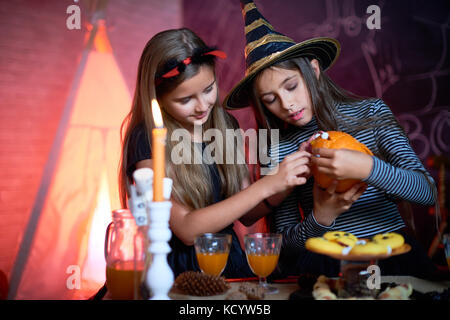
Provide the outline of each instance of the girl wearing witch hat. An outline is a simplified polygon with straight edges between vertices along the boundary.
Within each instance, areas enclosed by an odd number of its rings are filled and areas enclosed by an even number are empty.
[[[434,181],[422,164],[409,144],[409,140],[388,106],[381,99],[364,99],[341,89],[324,72],[335,63],[340,51],[340,45],[337,40],[329,38],[315,38],[298,43],[274,30],[273,26],[261,15],[253,1],[241,0],[241,6],[245,24],[246,45],[245,50],[246,69],[244,78],[231,90],[223,103],[227,109],[237,109],[250,105],[254,108],[258,126],[272,130],[280,130],[280,144],[269,146],[269,154],[278,154],[279,160],[283,160],[287,155],[309,144],[308,140],[318,131],[345,131],[370,148],[374,156],[344,149],[339,150],[315,149],[308,165],[315,164],[319,171],[331,175],[335,180],[354,179],[363,181],[344,193],[336,192],[336,182],[324,191],[311,177],[306,184],[291,189],[289,195],[277,203],[272,203],[274,230],[283,233],[283,257],[281,261],[284,271],[289,273],[310,272],[336,276],[339,271],[339,261],[306,251],[304,245],[308,238],[322,236],[326,231],[337,230],[350,232],[359,237],[369,238],[378,233],[397,232],[403,234],[407,243],[413,245],[410,253],[380,261],[381,273],[386,274],[411,274],[419,276],[428,276],[435,270],[420,245],[403,231],[405,225],[395,203],[400,199],[429,206],[435,204],[436,196]]]
[[[145,46],[139,63],[136,87],[131,110],[122,125],[124,131],[122,156],[120,170],[120,190],[122,205],[126,208],[127,200],[127,183],[133,183],[132,175],[135,169],[146,167],[152,168],[151,132],[153,125],[150,107],[152,99],[158,99],[167,131],[166,162],[166,176],[173,180],[170,226],[173,233],[170,243],[172,250],[168,257],[168,261],[176,276],[182,272],[189,270],[199,271],[193,244],[195,237],[201,234],[218,232],[231,234],[233,238],[227,265],[222,275],[233,278],[253,276],[249,268],[245,257],[233,228],[233,222],[239,219],[246,225],[250,225],[268,211],[261,202],[265,198],[299,184],[305,183],[307,179],[297,177],[304,174],[304,165],[309,154],[304,151],[295,153],[281,164],[277,173],[266,177],[250,185],[246,164],[231,165],[220,163],[194,163],[172,161],[172,156],[176,151],[175,147],[183,143],[184,150],[192,150],[191,155],[196,153],[194,149],[199,150],[202,155],[206,145],[202,140],[204,132],[211,128],[218,129],[225,138],[227,129],[238,129],[237,121],[222,108],[219,102],[218,87],[215,71],[215,58],[225,58],[225,53],[207,45],[191,30],[184,28],[164,31],[155,35]],[[190,139],[172,140],[173,132],[185,132]],[[236,153],[244,151],[238,149],[238,143],[233,138],[233,146],[229,146]],[[214,151],[222,154],[226,151],[218,148]]]

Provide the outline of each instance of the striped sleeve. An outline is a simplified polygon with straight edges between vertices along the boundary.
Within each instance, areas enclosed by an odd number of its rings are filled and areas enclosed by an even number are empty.
[[[315,237],[321,237],[324,233],[333,229],[335,222],[329,226],[324,226],[318,223],[314,217],[313,211],[311,214],[307,215],[304,221],[287,227],[282,230],[283,238],[283,248],[289,250],[298,250],[298,248],[304,247],[305,243],[308,238]]]
[[[303,198],[301,194],[301,190],[305,191],[306,187],[297,187],[278,207],[275,211],[274,220],[276,228],[276,232],[283,233],[283,249],[297,249],[303,247],[307,239],[311,237],[320,237],[326,232],[331,230],[334,226],[335,222],[330,226],[323,226],[317,222],[313,214],[312,209],[308,206],[302,205],[302,210],[304,210],[306,215],[305,219],[302,222],[301,219],[298,204],[299,199]],[[312,179],[308,182],[311,183]]]
[[[365,180],[368,183],[383,191],[388,195],[396,199],[401,199],[410,201],[425,205],[432,205],[436,202],[436,197],[434,180],[424,167],[410,145],[408,139],[400,127],[388,126],[378,126],[375,132],[376,142],[381,155],[386,161],[373,156],[373,167],[371,173]],[[380,100],[376,105],[376,115],[395,119],[391,110]]]

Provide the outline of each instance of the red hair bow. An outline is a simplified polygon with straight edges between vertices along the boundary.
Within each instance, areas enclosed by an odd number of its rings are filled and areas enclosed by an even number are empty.
[[[161,81],[160,77],[161,78],[170,78],[174,77],[178,75],[185,70],[186,66],[190,64],[194,61],[199,61],[202,57],[210,55],[213,56],[223,59],[225,59],[227,56],[225,52],[218,50],[212,50],[200,54],[194,55],[185,59],[180,62],[175,66],[160,76],[158,77],[156,85],[158,85]]]

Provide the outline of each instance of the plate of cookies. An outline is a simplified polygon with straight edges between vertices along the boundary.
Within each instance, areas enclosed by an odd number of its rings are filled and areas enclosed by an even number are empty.
[[[411,248],[410,244],[405,243],[402,235],[393,232],[374,235],[371,239],[360,239],[348,232],[342,231],[330,231],[325,233],[322,237],[309,238],[305,244],[306,249],[316,253],[323,254],[339,260],[358,261],[365,261],[383,259],[409,252]]]

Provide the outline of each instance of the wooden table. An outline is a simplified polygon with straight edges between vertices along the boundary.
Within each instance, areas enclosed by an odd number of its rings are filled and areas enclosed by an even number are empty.
[[[434,291],[440,292],[450,287],[450,281],[434,282],[409,276],[381,276],[381,283],[391,283],[393,282],[399,284],[410,283],[414,289],[423,293]],[[199,296],[191,296],[182,293],[176,289],[173,289],[169,294],[169,298],[176,300],[225,300],[230,293],[237,291],[242,282],[230,282],[231,288],[226,293],[219,295],[203,297]],[[266,295],[265,300],[288,300],[290,295],[299,288],[297,283],[271,283],[270,285],[279,288],[279,293],[271,295]]]
[[[204,296],[206,297],[198,296],[193,296],[187,295],[182,293],[176,289],[173,289],[169,294],[169,298],[176,300],[225,300],[228,295],[233,292],[237,291],[242,282],[232,282],[230,284],[231,288],[223,294],[212,296]],[[287,283],[279,284],[271,283],[270,286],[278,287],[279,293],[271,295],[266,295],[265,300],[288,300],[291,293],[295,291],[300,287],[295,283]]]

